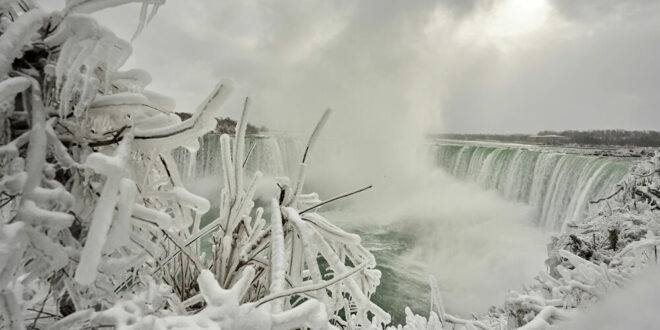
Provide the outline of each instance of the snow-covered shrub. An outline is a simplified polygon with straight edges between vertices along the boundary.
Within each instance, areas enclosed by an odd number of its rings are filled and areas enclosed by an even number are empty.
[[[657,247],[660,242],[660,189],[660,158],[656,157],[637,163],[612,194],[591,202],[598,207],[591,217],[568,225],[566,231],[552,240],[548,247],[548,272],[541,273],[536,279],[537,283],[524,289],[523,293],[511,291],[507,297],[505,305],[509,328],[543,329],[560,321],[570,320],[576,312],[588,309],[616,288],[624,287],[646,268],[658,262]]]
[[[232,90],[230,81],[220,82],[192,115],[184,121],[174,111],[174,101],[147,89],[151,76],[142,70],[118,71],[131,53],[131,46],[85,14],[130,2],[142,3],[138,32],[144,27],[150,5],[153,13],[165,1],[143,0],[69,0],[61,11],[46,13],[30,0],[1,1],[0,48],[0,122],[2,126],[0,197],[0,308],[3,326],[13,329],[39,328],[62,329],[113,327],[120,329],[210,329],[373,328],[389,323],[389,315],[369,300],[380,280],[373,255],[361,246],[359,236],[346,233],[314,211],[321,202],[316,194],[303,194],[306,160],[330,112],[326,112],[312,134],[295,181],[280,180],[281,194],[266,211],[256,208],[252,199],[260,174],[247,179],[242,168],[245,161],[245,135],[249,102],[247,98],[234,140],[222,135],[223,186],[217,218],[202,227],[201,216],[210,210],[210,202],[185,190],[170,151],[178,146],[198,148],[198,137],[215,128],[222,104]],[[209,238],[213,246],[212,256],[203,256],[201,247]]]

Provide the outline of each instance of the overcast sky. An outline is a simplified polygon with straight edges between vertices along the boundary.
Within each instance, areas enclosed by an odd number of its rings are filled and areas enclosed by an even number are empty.
[[[231,77],[238,88],[227,111],[236,114],[241,97],[249,94],[254,98],[255,110],[252,121],[287,130],[314,121],[327,106],[335,109],[337,125],[354,129],[379,127],[456,132],[532,133],[542,130],[613,128],[638,129],[660,129],[660,0],[475,0],[407,1],[396,0],[268,1],[168,0],[148,27],[134,42],[134,54],[125,68],[139,67],[150,71],[154,79],[152,89],[173,96],[181,111],[191,111],[221,77]],[[96,15],[118,35],[130,38],[137,23],[139,7],[132,5],[103,11]],[[47,0],[48,6],[57,7],[59,2]]]

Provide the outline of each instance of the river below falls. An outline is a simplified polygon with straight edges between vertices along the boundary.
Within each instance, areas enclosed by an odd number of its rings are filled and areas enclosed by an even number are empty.
[[[320,212],[327,218],[349,232],[357,233],[362,237],[363,243],[376,257],[377,267],[382,273],[381,283],[372,299],[391,314],[396,325],[405,321],[404,309],[407,305],[416,313],[428,316],[430,299],[429,274],[436,277],[447,311],[469,317],[470,313],[486,312],[491,305],[501,305],[508,290],[520,290],[523,284],[532,282],[535,275],[544,268],[548,233],[533,225],[534,212],[529,206],[504,200],[492,191],[485,191],[476,185],[458,180],[440,172],[432,175],[429,181],[405,197],[395,201],[383,201],[382,205],[388,205],[375,211],[348,205]]]

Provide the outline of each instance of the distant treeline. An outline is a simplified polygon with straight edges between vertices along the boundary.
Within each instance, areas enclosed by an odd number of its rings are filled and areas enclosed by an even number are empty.
[[[509,135],[499,134],[457,134],[447,133],[445,134],[438,134],[434,135],[434,137],[446,139],[459,140],[491,141],[513,143],[530,143],[530,135],[520,134],[513,134]]]
[[[450,139],[465,140],[475,140],[505,142],[510,143],[522,143],[541,144],[562,145],[571,144],[595,146],[628,146],[651,147],[660,147],[660,131],[632,131],[615,129],[603,130],[579,131],[574,130],[562,131],[541,131],[537,135],[519,134],[439,134],[435,137]]]
[[[231,135],[235,134],[236,125],[236,121],[230,118],[218,118],[217,123],[216,132],[221,133],[226,133]],[[246,133],[247,135],[251,135],[260,133],[265,131],[268,129],[264,126],[260,128],[249,123],[247,124]]]
[[[215,131],[217,133],[224,133],[234,135],[237,122],[230,118],[216,118],[217,124]],[[258,134],[267,131],[266,126],[258,127],[248,123],[246,129],[246,134],[251,135]],[[190,119],[193,115],[189,113],[179,112],[174,113],[179,116],[183,121]]]

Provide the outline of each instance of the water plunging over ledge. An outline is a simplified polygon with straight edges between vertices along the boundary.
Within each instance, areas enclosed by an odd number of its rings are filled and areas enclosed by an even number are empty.
[[[536,225],[551,230],[560,230],[566,222],[581,219],[587,214],[590,201],[610,194],[628,171],[630,164],[610,158],[580,155],[575,153],[575,149],[568,150],[522,145],[445,141],[432,143],[429,151],[436,165],[455,177],[476,183],[484,189],[498,191],[505,199],[530,205],[537,211],[533,218]],[[249,173],[258,170],[271,177],[280,176],[294,177],[305,143],[299,138],[287,135],[249,136],[246,141],[248,149],[254,144],[254,149],[246,164]],[[221,172],[219,134],[207,134],[200,140],[200,149],[194,153],[182,148],[177,149],[174,155],[185,182],[197,178],[220,176]]]
[[[628,172],[630,165],[624,162],[609,158],[597,157],[564,152],[560,149],[551,149],[517,145],[495,144],[458,144],[450,142],[440,142],[431,147],[436,164],[457,178],[474,182],[488,190],[496,190],[507,200],[524,203],[533,207],[536,213],[533,218],[539,226],[552,230],[560,230],[566,222],[580,220],[587,215],[590,201],[606,196],[615,190],[615,186]]]

